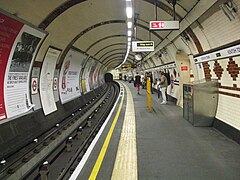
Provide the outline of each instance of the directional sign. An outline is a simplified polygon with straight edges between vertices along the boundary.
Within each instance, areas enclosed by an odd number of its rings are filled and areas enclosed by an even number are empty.
[[[132,44],[132,51],[135,52],[145,52],[154,51],[154,41],[133,41]]]
[[[31,90],[32,95],[33,94],[37,94],[38,92],[38,78],[32,78],[32,80],[31,87],[32,85]]]
[[[150,30],[166,30],[175,29],[179,29],[179,21],[150,21],[149,26]]]

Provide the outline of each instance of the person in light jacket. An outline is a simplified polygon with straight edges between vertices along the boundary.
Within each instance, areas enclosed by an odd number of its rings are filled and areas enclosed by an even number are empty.
[[[161,104],[167,104],[166,95],[166,91],[168,84],[167,79],[164,73],[165,72],[161,72],[161,76],[159,86],[160,86],[160,90],[162,95],[163,102],[162,100]]]

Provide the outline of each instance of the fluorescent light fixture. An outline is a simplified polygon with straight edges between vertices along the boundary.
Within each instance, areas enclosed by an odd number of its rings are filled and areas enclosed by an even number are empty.
[[[129,29],[132,28],[132,22],[127,22],[127,26]]]
[[[128,1],[132,1],[130,0],[125,0]]]
[[[128,42],[131,41],[131,37],[128,37]]]
[[[133,13],[132,12],[132,7],[127,7],[126,10],[127,18],[132,18]]]
[[[130,30],[128,30],[128,36],[130,37],[132,35],[132,31]]]
[[[131,42],[128,42],[128,46],[131,45]]]

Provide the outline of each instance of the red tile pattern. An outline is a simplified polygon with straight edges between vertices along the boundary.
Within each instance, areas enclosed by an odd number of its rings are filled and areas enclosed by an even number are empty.
[[[213,70],[218,78],[218,80],[221,80],[222,75],[224,70],[221,66],[216,60],[214,64],[214,69]]]
[[[238,63],[237,65],[234,60],[232,59],[234,58],[229,58],[229,61],[227,66],[227,70],[228,72],[231,76],[234,82],[235,80],[236,82],[236,77],[237,79],[239,72],[240,74],[240,67],[238,67]]]
[[[205,79],[208,81],[211,80],[211,73],[210,64],[209,66],[208,62],[204,62],[202,63],[203,65],[205,75]]]

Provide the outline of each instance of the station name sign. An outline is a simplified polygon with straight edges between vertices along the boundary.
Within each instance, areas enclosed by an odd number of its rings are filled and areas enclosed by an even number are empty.
[[[175,29],[179,29],[179,21],[151,21],[150,20],[149,25],[150,30],[168,30]]]
[[[154,41],[133,41],[132,44],[132,51],[135,52],[147,52],[154,51]]]
[[[176,63],[171,63],[169,64],[161,65],[157,67],[148,69],[145,71],[153,71],[151,70],[155,71],[167,69],[171,69],[176,67]]]
[[[209,61],[220,59],[228,58],[229,57],[236,56],[240,55],[240,45],[236,45],[234,46],[220,50],[214,52],[199,56],[194,56],[195,63],[200,63],[204,62]]]

